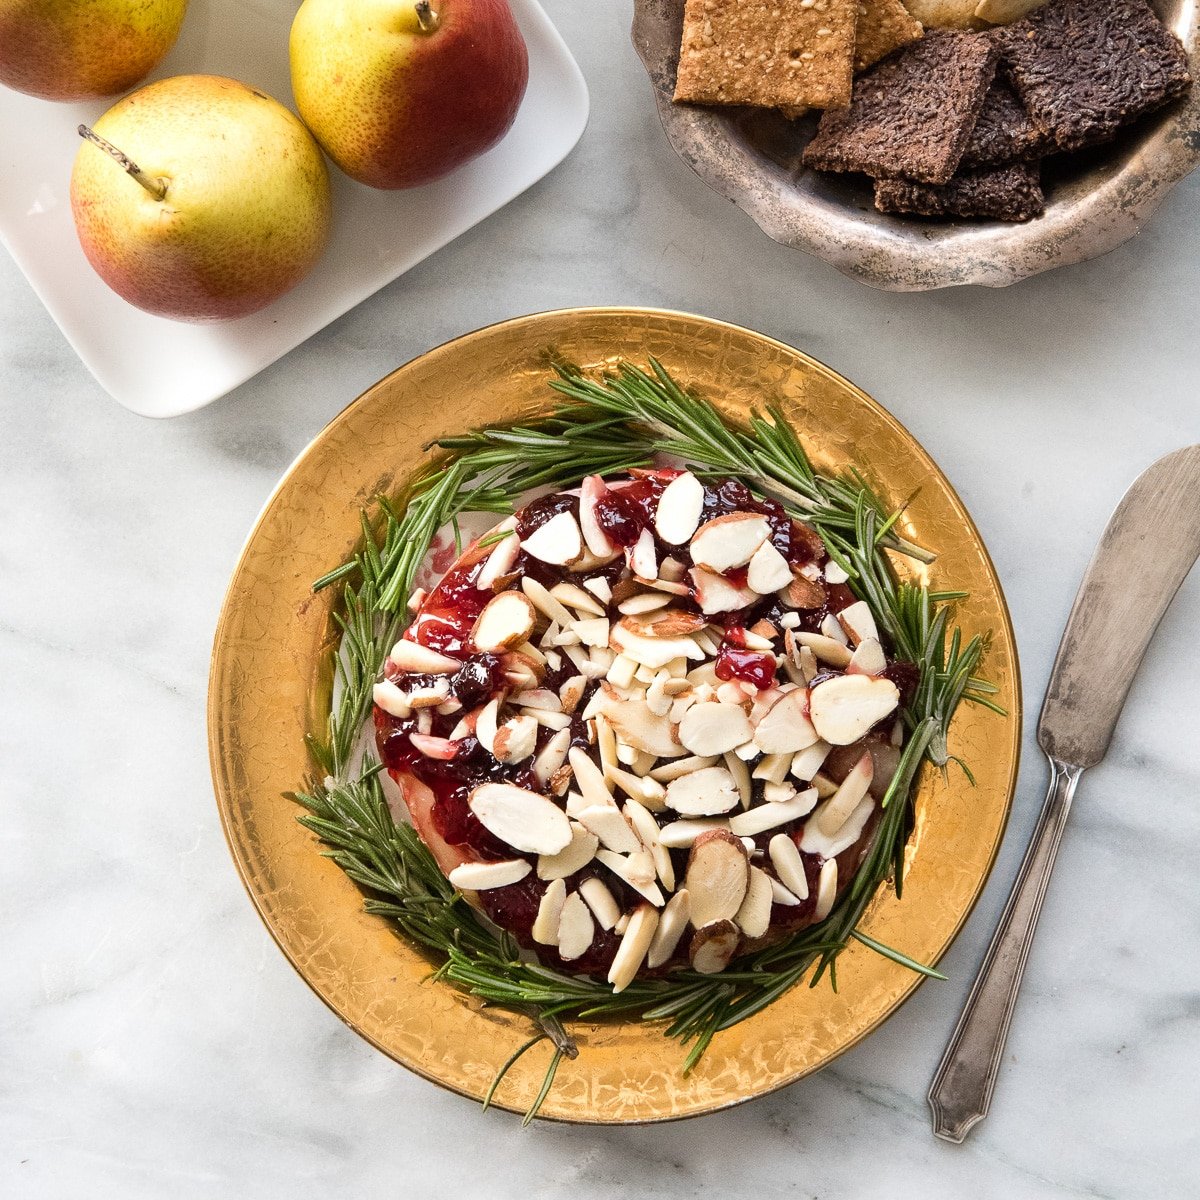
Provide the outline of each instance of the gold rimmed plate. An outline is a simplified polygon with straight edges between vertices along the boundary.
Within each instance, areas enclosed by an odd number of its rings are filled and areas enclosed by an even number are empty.
[[[655,355],[682,383],[705,394],[735,419],[771,401],[781,406],[821,471],[858,466],[889,502],[910,501],[901,520],[905,536],[939,553],[935,564],[916,573],[921,580],[971,593],[956,614],[964,632],[992,635],[984,667],[1007,717],[964,705],[951,727],[951,749],[971,766],[975,787],[959,771],[922,773],[917,795],[917,826],[908,850],[902,902],[886,889],[864,918],[865,932],[923,962],[936,962],[963,924],[986,880],[1004,830],[1016,777],[1021,723],[1018,660],[1007,608],[986,548],[950,482],[898,421],[841,376],[798,351],[755,332],[710,319],[654,309],[572,309],[524,317],[476,331],[422,355],[379,382],[341,413],[298,458],[265,506],[234,572],[216,632],[209,691],[210,756],[218,805],[235,862],[263,920],[288,958],[317,994],[356,1031],[401,1064],[460,1094],[481,1099],[498,1068],[531,1034],[527,1019],[479,1003],[446,983],[429,981],[430,960],[395,935],[385,920],[363,913],[361,892],[320,850],[287,796],[313,770],[303,745],[306,733],[323,733],[332,687],[333,589],[314,595],[310,583],[351,554],[360,535],[359,510],[379,494],[395,492],[428,459],[422,447],[433,438],[545,411],[555,400],[547,385],[551,360],[568,360],[591,370]],[[839,992],[799,985],[757,1016],[719,1035],[695,1071],[682,1075],[683,1050],[655,1025],[634,1021],[571,1025],[581,1054],[563,1063],[540,1115],[569,1122],[624,1123],[674,1119],[711,1112],[775,1090],[823,1067],[885,1020],[913,992],[920,978],[857,943],[838,959]],[[537,1095],[551,1050],[544,1044],[523,1057],[505,1079],[495,1102],[523,1112]]]

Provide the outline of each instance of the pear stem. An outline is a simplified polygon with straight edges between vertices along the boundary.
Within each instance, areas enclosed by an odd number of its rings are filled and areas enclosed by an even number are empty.
[[[149,178],[139,166],[121,151],[86,125],[81,124],[78,128],[79,135],[108,154],[130,175],[159,201],[165,200],[167,189],[162,180]]]
[[[429,0],[418,0],[415,7],[418,23],[422,32],[427,34],[432,33],[439,27],[441,18],[439,14],[433,10]]]

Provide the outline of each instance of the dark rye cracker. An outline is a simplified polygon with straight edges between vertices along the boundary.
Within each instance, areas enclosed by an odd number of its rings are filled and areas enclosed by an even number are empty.
[[[1005,221],[1025,221],[1040,214],[1045,207],[1037,166],[1026,163],[1014,164],[959,174],[945,185],[930,185],[901,180],[877,180],[875,187],[875,206],[881,212],[940,217],[988,218]]]
[[[1167,103],[1187,89],[1191,81],[1184,49],[1144,0],[1054,0],[1023,20],[994,32],[1008,73],[1031,118],[1054,138],[1058,150],[1070,150],[1110,140],[1122,126]]]
[[[852,63],[858,0],[815,0],[807,6],[798,0],[686,0],[680,56],[674,98],[677,102],[749,105],[762,107],[843,108],[849,104],[852,86]]]
[[[1030,119],[1022,103],[1009,84],[998,75],[988,92],[960,164],[960,170],[1002,165],[1014,161],[1031,161],[1043,157],[1056,149],[1053,140]]]
[[[836,172],[862,172],[879,178],[907,178],[934,184],[946,183],[954,175],[996,70],[997,54],[990,39],[982,35],[931,30],[924,38],[884,61],[856,81],[849,110],[825,113],[802,158],[807,167]]]

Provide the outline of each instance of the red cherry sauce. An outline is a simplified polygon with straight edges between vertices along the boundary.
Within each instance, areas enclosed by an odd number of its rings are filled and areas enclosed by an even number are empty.
[[[760,690],[770,687],[775,680],[776,664],[774,655],[746,648],[744,628],[727,625],[724,637],[718,651],[715,666],[715,673],[719,679],[728,681],[734,678],[748,682]]]

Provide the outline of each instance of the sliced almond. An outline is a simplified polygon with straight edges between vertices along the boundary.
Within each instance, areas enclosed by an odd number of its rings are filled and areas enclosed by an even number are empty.
[[[398,671],[407,673],[426,674],[454,674],[463,666],[460,661],[407,638],[402,638],[394,644],[389,655],[390,664]]]
[[[551,855],[561,852],[572,840],[570,824],[564,811],[545,796],[513,785],[488,782],[473,789],[468,799],[469,808],[490,833],[521,852]]]
[[[621,854],[631,854],[641,850],[641,842],[619,809],[611,805],[594,805],[585,807],[574,814],[576,819],[598,838],[603,847]]]
[[[869,791],[874,775],[874,766],[872,756],[865,752],[855,765],[847,774],[839,786],[837,792],[815,811],[809,823],[828,837],[833,837],[840,830]]]
[[[393,683],[387,680],[383,680],[374,685],[372,694],[374,703],[385,712],[398,718],[406,718],[411,715],[412,707],[407,695]]]
[[[588,549],[593,554],[600,557],[608,557],[617,549],[600,524],[597,508],[597,503],[609,490],[599,475],[592,475],[584,478],[581,488],[579,518],[580,527]]]
[[[819,737],[834,746],[848,745],[863,737],[869,730],[896,710],[899,704],[899,691],[893,682],[885,678],[847,674],[818,683],[809,694],[810,719]]]
[[[620,623],[612,627],[608,642],[613,650],[637,664],[656,670],[681,657],[694,660],[704,659],[704,653],[690,636],[660,636],[638,631],[627,624],[631,619],[625,617]]]
[[[768,848],[769,857],[779,880],[797,900],[806,899],[810,893],[803,860],[800,851],[791,835],[784,833],[780,833],[771,838]]]
[[[571,840],[565,848],[555,855],[539,855],[537,867],[538,877],[544,880],[564,878],[574,874],[593,860],[599,847],[599,841],[596,836],[575,821],[570,824]]]
[[[498,718],[500,702],[500,698],[493,698],[480,709],[476,720],[475,733],[477,740],[489,753],[493,752],[494,741],[498,728]]]
[[[435,708],[442,704],[448,697],[450,693],[450,685],[447,677],[443,676],[434,680],[430,685],[414,688],[408,692],[408,699],[412,708],[416,709]]]
[[[410,741],[414,749],[426,757],[441,761],[451,761],[457,756],[458,748],[458,742],[444,738],[414,733],[410,735]]]
[[[814,911],[814,921],[821,921],[827,917],[833,906],[836,896],[838,881],[838,867],[836,859],[830,859],[822,864],[818,881],[816,903]]]
[[[660,758],[674,758],[684,755],[684,749],[677,738],[675,729],[668,718],[655,715],[643,700],[621,698],[613,693],[604,695],[601,701],[600,710],[617,735],[625,744]]]
[[[482,891],[511,885],[523,879],[532,869],[530,863],[522,858],[497,862],[470,862],[461,864],[450,871],[447,877],[451,884],[463,891]]]
[[[661,828],[659,836],[661,844],[671,849],[689,849],[702,834],[715,830],[729,828],[729,820],[722,818],[712,818],[710,819],[685,819],[673,822]]]
[[[697,567],[692,567],[689,572],[696,598],[704,614],[711,615],[745,608],[755,603],[760,595],[748,587],[743,587],[733,583],[719,574]]]
[[[770,877],[757,867],[750,866],[747,893],[734,919],[741,932],[748,938],[762,937],[769,927],[773,900]]]
[[[635,576],[645,580],[654,580],[657,576],[657,554],[653,534],[649,528],[643,528],[635,543],[627,552],[629,565]]]
[[[711,623],[702,616],[676,608],[669,608],[664,611],[657,611],[646,614],[625,615],[619,623],[622,629],[639,636],[651,638],[677,638],[694,634],[706,628]]]
[[[836,668],[845,668],[851,660],[852,654],[848,646],[822,634],[805,632],[798,632],[794,635],[796,641],[811,651],[818,661]]]
[[[610,582],[603,575],[583,580],[582,586],[597,598],[601,603],[606,605],[611,602],[613,594]]]
[[[536,756],[533,765],[535,776],[543,787],[548,786],[553,776],[565,763],[571,740],[570,729],[565,729],[555,733]]]
[[[623,991],[635,978],[650,947],[659,923],[658,913],[650,905],[642,904],[631,916],[609,970],[607,978],[615,994]]]
[[[826,604],[826,592],[821,584],[807,577],[801,569],[794,569],[791,574],[791,580],[780,591],[781,598],[794,609],[807,610],[820,609]]]
[[[790,775],[803,782],[809,782],[819,770],[830,753],[832,748],[827,742],[819,741],[813,745],[799,752],[793,757],[790,769]]]
[[[843,584],[847,582],[849,578],[848,573],[837,563],[831,559],[825,566],[824,571],[824,578],[827,583],[832,584]]]
[[[712,519],[701,525],[692,538],[690,548],[693,560],[698,566],[718,574],[746,565],[770,534],[770,527],[766,517],[755,513],[736,512]]]
[[[521,579],[521,589],[538,610],[550,620],[558,623],[562,628],[574,622],[574,617],[568,609],[552,596],[548,589],[531,576],[523,575]]]
[[[797,795],[797,789],[789,782],[766,782],[762,791],[766,802],[775,804],[788,802]]]
[[[759,594],[768,595],[788,586],[792,580],[792,569],[783,555],[768,539],[754,553],[749,562],[747,576],[747,584]]]
[[[534,941],[544,945],[557,945],[559,937],[559,926],[566,895],[565,881],[560,878],[552,881],[543,894],[536,917],[531,928],[531,935]]]
[[[746,712],[739,706],[715,702],[708,702],[691,705],[680,723],[678,737],[683,747],[695,754],[713,755],[725,753],[750,740],[753,733]]]
[[[541,561],[553,565],[564,566],[578,560],[583,555],[583,542],[579,524],[572,512],[561,512],[554,515],[523,540],[522,547],[527,553]]]
[[[521,552],[521,543],[515,532],[516,518],[510,518],[498,526],[494,533],[508,533],[493,547],[475,579],[475,586],[482,591],[495,590],[500,580],[511,573]]]
[[[747,763],[738,757],[735,753],[727,752],[723,757],[726,768],[732,777],[739,793],[739,797],[742,808],[748,808],[751,802],[753,793],[751,774]]]
[[[806,689],[798,688],[781,696],[755,727],[753,737],[755,743],[765,754],[791,754],[804,749],[818,741],[818,735],[808,716],[809,693]]]
[[[570,627],[579,638],[581,643],[586,646],[607,646],[609,641],[610,623],[607,618],[601,617],[575,621]]]
[[[589,806],[605,806],[615,809],[616,804],[602,771],[582,747],[574,746],[569,750],[568,759],[574,773],[576,783]]]
[[[767,785],[778,785],[783,782],[791,763],[793,755],[785,753],[764,754],[754,769],[752,778],[764,781]]]
[[[877,676],[883,673],[887,665],[885,656],[880,642],[872,637],[859,642],[846,669],[846,674],[861,674]]]
[[[850,643],[850,639],[846,631],[835,616],[827,613],[823,618],[820,625],[820,631],[823,635],[848,647]]]
[[[682,545],[690,539],[697,529],[704,502],[704,487],[692,472],[684,472],[670,482],[660,496],[655,515],[655,526],[658,536],[669,545]]]
[[[691,920],[698,928],[721,920],[731,920],[736,914],[746,894],[749,878],[748,856],[741,840],[727,830],[717,829],[701,834],[691,846],[684,885],[691,896]]]
[[[665,808],[666,787],[657,780],[646,776],[639,776],[615,766],[605,769],[605,777],[619,787],[633,800],[637,802],[649,812],[659,812]]]
[[[692,968],[700,974],[711,975],[723,972],[735,955],[740,941],[740,933],[736,925],[727,919],[705,925],[695,931],[689,947],[689,956]]]
[[[740,791],[734,778],[724,766],[713,766],[696,771],[671,782],[666,789],[666,806],[685,816],[714,816],[728,812],[738,806],[741,798]]]
[[[612,929],[621,916],[621,910],[608,887],[595,875],[581,882],[579,886],[579,893],[591,911],[597,923],[604,930]]]
[[[640,593],[630,597],[618,604],[618,610],[624,615],[641,615],[664,608],[671,603],[671,597],[668,593],[648,591]]]
[[[655,874],[652,857],[644,851],[634,855],[622,855],[610,850],[602,849],[597,851],[596,859],[656,907],[662,907],[664,903],[662,892],[654,881]]]
[[[566,581],[555,584],[550,590],[550,594],[562,603],[577,611],[600,617],[605,614],[605,609],[598,599],[579,585]]]
[[[653,779],[662,783],[667,783],[699,769],[713,765],[717,760],[717,756],[690,756],[685,758],[676,759],[653,769],[650,774]]]
[[[590,911],[578,892],[573,892],[566,897],[561,913],[558,934],[558,949],[560,957],[565,961],[572,961],[582,956],[591,945],[594,935],[594,924]]]
[[[559,689],[559,704],[562,710],[567,713],[574,713],[582,697],[587,685],[587,678],[580,674],[572,676],[563,682]]]
[[[512,702],[517,706],[528,709],[561,713],[562,706],[557,694],[549,689],[543,688],[533,688],[520,692],[512,697]]]
[[[879,635],[876,623],[870,608],[865,601],[858,601],[837,614],[837,620],[852,642],[856,646],[867,640],[879,641]]]
[[[682,889],[675,893],[660,914],[659,922],[648,952],[646,962],[648,967],[653,970],[667,962],[673,955],[690,919],[690,896],[686,889]]]
[[[493,754],[498,762],[509,764],[521,762],[533,754],[536,747],[539,723],[532,715],[522,715],[507,721],[500,725],[493,739]]]
[[[730,831],[739,836],[754,836],[770,829],[776,828],[805,816],[815,807],[818,797],[816,789],[808,789],[785,801],[764,803],[738,814],[729,820]]]

